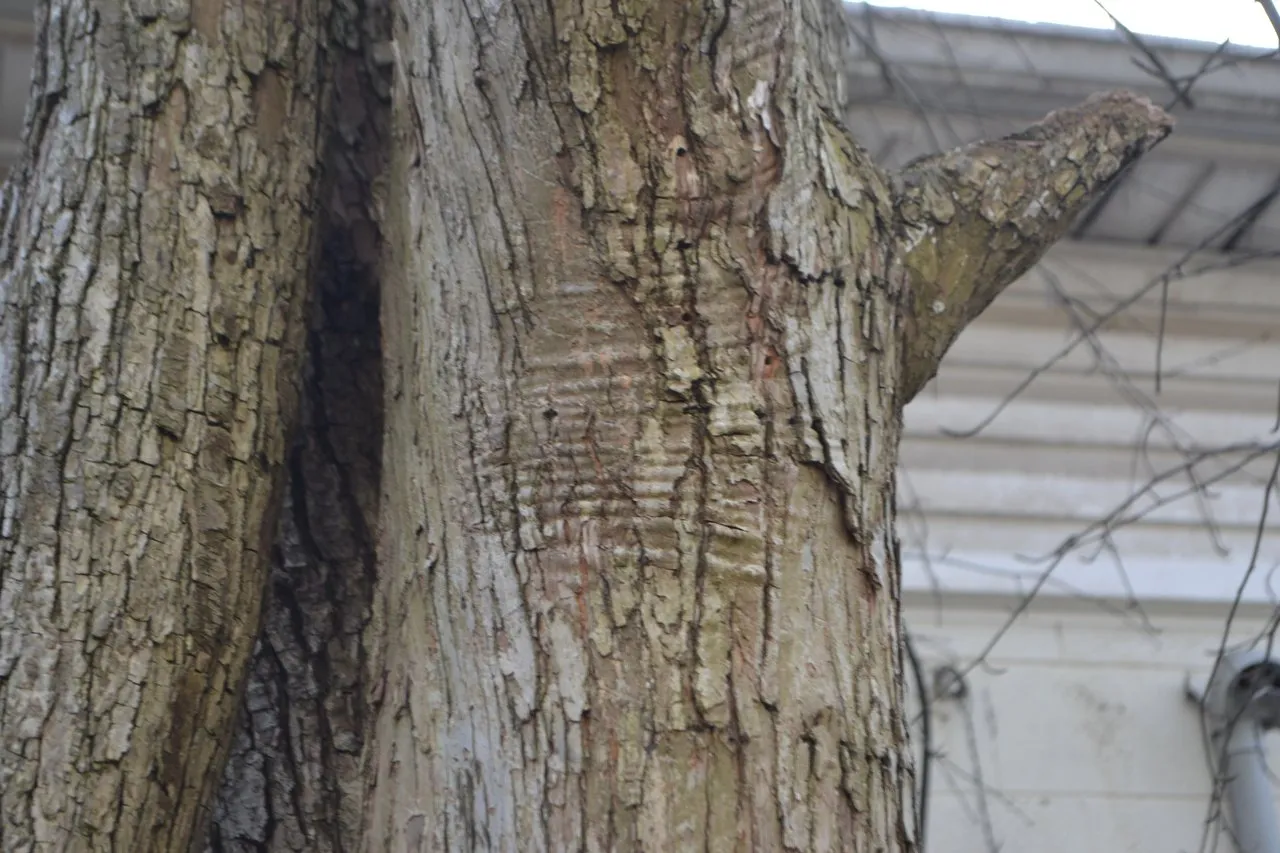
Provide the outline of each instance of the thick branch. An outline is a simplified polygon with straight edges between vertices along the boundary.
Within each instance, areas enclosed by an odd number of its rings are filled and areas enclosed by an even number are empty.
[[[1093,96],[1077,107],[1056,111],[1023,132],[998,140],[980,142],[909,164],[898,177],[896,206],[901,233],[899,250],[910,284],[906,317],[906,340],[902,404],[908,401],[935,375],[939,361],[956,338],[1004,289],[1037,262],[1052,244],[1063,236],[1072,222],[1122,171],[1170,133],[1172,118],[1145,99],[1123,91]]]

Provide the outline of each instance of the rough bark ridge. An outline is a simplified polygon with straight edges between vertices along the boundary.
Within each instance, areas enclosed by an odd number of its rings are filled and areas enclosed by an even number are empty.
[[[382,179],[389,136],[391,65],[388,9],[379,1],[335,5],[327,25],[333,72],[326,98],[319,214],[315,227],[319,253],[303,378],[299,433],[290,454],[281,519],[272,550],[270,587],[241,713],[208,841],[210,853],[244,853],[271,850],[325,853],[359,850],[363,803],[361,755],[369,726],[363,632],[369,618],[375,563],[373,530],[377,522],[383,399],[378,280],[381,240],[373,199]]]
[[[372,743],[365,843],[372,850],[911,850],[901,696],[893,482],[902,406],[929,375],[961,325],[1049,245],[1059,223],[1168,129],[1164,115],[1129,97],[1083,107],[1080,133],[1053,119],[1029,135],[920,164],[898,177],[877,170],[839,122],[841,8],[824,0],[404,2],[395,35],[401,60],[387,225],[389,261],[382,311],[388,383],[379,577],[371,639],[384,680]]]
[[[0,848],[7,850],[183,850],[204,819],[215,791],[257,622],[274,504],[296,392],[305,289],[311,254],[309,218],[317,162],[318,3],[53,0],[39,5],[38,40],[25,158],[12,174],[2,203],[0,344]]]

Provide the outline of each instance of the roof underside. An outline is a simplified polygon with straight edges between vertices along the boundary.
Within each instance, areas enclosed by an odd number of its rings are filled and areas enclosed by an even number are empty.
[[[1116,242],[1267,253],[1280,249],[1280,71],[1280,59],[1264,51],[1143,37],[1141,47],[1121,32],[1021,24],[849,4],[854,35],[847,91],[850,127],[861,143],[887,167],[980,138],[1004,135],[1098,91],[1123,87],[1144,94],[1171,111],[1178,120],[1174,135],[1130,171],[1077,224],[1075,237]]]

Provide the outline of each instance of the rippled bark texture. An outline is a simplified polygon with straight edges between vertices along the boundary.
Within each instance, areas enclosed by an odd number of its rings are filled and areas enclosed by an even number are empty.
[[[1163,113],[1121,95],[1019,138],[921,163],[900,176],[880,172],[840,123],[840,4],[811,0],[446,3],[406,0],[396,35],[402,66],[395,107],[401,133],[416,140],[393,154],[384,322],[388,386],[380,567],[372,638],[385,679],[372,742],[366,842],[370,850],[912,850],[902,696],[893,482],[902,406],[932,372],[957,330],[1061,233],[1059,224],[1168,129]]]
[[[0,217],[0,847],[4,850],[252,851],[913,850],[902,696],[893,482],[902,410],[963,327],[1036,258],[1116,173],[1168,132],[1164,114],[1127,95],[1100,97],[1016,136],[939,155],[889,175],[873,165],[839,121],[843,10],[828,0],[401,0],[397,1],[53,0],[43,13],[27,154],[9,182]]]
[[[42,5],[25,155],[6,187],[0,248],[3,264],[0,363],[0,845],[5,850],[182,850],[207,817],[255,633],[277,486],[296,395],[317,149],[317,3],[52,0]]]

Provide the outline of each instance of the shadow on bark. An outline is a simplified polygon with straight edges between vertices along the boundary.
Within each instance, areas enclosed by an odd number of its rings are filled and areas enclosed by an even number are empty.
[[[362,634],[369,617],[375,570],[374,526],[378,511],[383,414],[378,265],[381,240],[374,209],[374,188],[384,168],[390,115],[390,69],[382,55],[391,27],[383,0],[367,0],[352,5],[334,4],[329,24],[332,58],[315,264],[315,297],[309,311],[308,360],[304,373],[298,432],[290,452],[286,492],[271,556],[270,586],[226,770],[203,849],[212,853],[288,850],[337,851],[357,849],[362,808],[361,754],[369,716]]]

